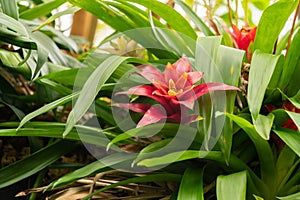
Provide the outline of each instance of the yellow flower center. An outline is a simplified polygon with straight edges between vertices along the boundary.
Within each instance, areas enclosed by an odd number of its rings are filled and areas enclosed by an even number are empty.
[[[183,92],[183,89],[179,89],[179,91],[176,87],[176,86],[175,82],[171,79],[169,81],[169,86],[168,95],[173,96],[177,96],[175,95],[179,94]]]

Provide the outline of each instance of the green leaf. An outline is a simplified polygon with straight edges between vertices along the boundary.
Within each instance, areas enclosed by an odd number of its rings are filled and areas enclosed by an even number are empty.
[[[300,136],[298,132],[293,130],[280,128],[281,129],[275,129],[273,130],[286,144],[287,145],[299,156],[300,156],[300,145],[299,147]]]
[[[26,123],[32,119],[44,113],[68,102],[73,101],[71,100],[79,95],[79,93],[74,93],[69,95],[52,102],[40,108],[25,116],[21,121],[17,129],[18,130]]]
[[[253,194],[253,196],[255,199],[256,200],[264,200],[264,198],[258,196]]]
[[[128,1],[136,3],[146,7],[147,8],[151,10],[158,15],[164,19],[172,28],[178,32],[186,35],[190,37],[195,40],[197,36],[194,30],[188,21],[174,9],[167,5],[158,1],[146,0],[141,1],[139,0],[128,0]]]
[[[275,54],[277,55],[282,54],[283,51],[286,50],[286,49],[288,42],[290,34],[290,31],[287,31],[283,36],[279,38],[276,48],[276,50]],[[298,27],[299,26],[299,22],[298,25],[297,23],[295,27]]]
[[[110,147],[110,146],[118,142],[128,139],[132,137],[137,137],[150,136],[159,131],[163,128],[164,124],[163,123],[161,123],[156,124],[152,124],[148,126],[143,126],[138,128],[134,128],[127,131],[119,135],[112,140],[107,147],[107,151]]]
[[[171,142],[173,138],[168,138],[155,142],[152,143],[142,149],[132,163],[132,166],[136,165],[138,162],[147,158],[154,157],[158,155],[161,155],[166,152],[164,152],[160,151],[165,147]]]
[[[16,115],[19,119],[21,119],[25,116],[24,112],[13,105],[12,104],[5,102],[0,96],[0,102],[8,106]]]
[[[151,158],[146,159],[139,162],[138,165],[142,166],[151,167],[161,165],[169,164],[175,162],[198,158],[204,158],[210,160],[215,161],[225,168],[229,172],[233,172],[232,170],[236,171],[237,170],[241,171],[242,170],[249,170],[251,174],[252,174],[254,178],[256,176],[253,174],[248,166],[236,157],[233,154],[230,158],[229,164],[229,168],[224,160],[222,152],[216,151],[210,151],[210,152],[195,150],[187,150],[183,151],[173,152],[163,156]]]
[[[6,15],[0,12],[0,23],[3,27],[7,27],[8,29],[13,31],[20,35],[28,37],[29,34],[28,33],[26,29],[22,23],[9,16]]]
[[[63,85],[50,80],[46,78],[42,78],[42,77],[34,81],[37,83],[37,84],[45,86],[47,90],[52,89],[50,90],[56,91],[63,95],[68,95],[72,93],[73,91],[72,89],[68,88],[67,87]]]
[[[204,35],[208,36],[212,36],[214,35],[212,31],[209,28],[202,20],[202,19],[198,17],[198,16],[184,1],[180,0],[175,0],[175,3],[180,6],[191,19],[193,21],[197,28],[201,30],[204,34]]]
[[[60,71],[54,72],[53,71],[48,74],[38,78],[38,80],[47,79],[55,82],[61,84],[70,88],[73,88],[82,87],[86,80],[86,76],[87,77],[92,73],[94,69],[90,67],[86,67],[81,69],[76,68],[72,69],[66,68],[61,68],[65,70],[60,70],[61,69],[59,68],[64,66],[56,65],[57,66],[53,65],[55,64],[49,63],[50,65],[48,66],[53,67],[57,67]],[[78,77],[77,75],[80,71],[81,76]]]
[[[28,20],[32,20],[40,17],[45,16],[53,11],[53,10],[61,5],[67,1],[65,0],[54,0],[52,1],[46,2],[38,5],[30,9],[26,10],[25,11],[20,13],[20,18]]]
[[[296,125],[299,131],[300,127],[300,114],[298,113],[293,112],[289,111],[286,111],[285,109],[285,111],[293,121]]]
[[[245,171],[241,171],[243,172],[240,172],[228,175],[222,175],[218,176],[217,181],[217,199],[220,200],[245,200],[246,198],[247,178],[247,172]],[[232,186],[233,182],[235,186],[233,188]]]
[[[36,66],[34,70],[33,72],[32,70],[32,75],[31,79],[35,79],[38,76],[41,69],[47,61],[48,55],[48,51],[43,46],[39,45],[37,48],[38,59],[37,62]]]
[[[290,98],[289,99],[286,95],[285,97],[297,108],[300,108],[300,91],[298,91],[298,93],[294,96]]]
[[[185,55],[189,57],[193,57],[194,56],[195,48],[195,41],[190,38],[183,35],[175,32],[168,29],[163,29],[154,27],[153,23],[152,25],[152,31],[155,37],[155,40],[159,42],[163,47],[163,49],[173,52],[178,56]]]
[[[238,87],[239,82],[240,78],[242,62],[243,60],[244,52],[233,48],[226,47],[221,45],[218,50],[218,55],[216,61],[217,68],[218,68],[223,80],[222,83]],[[232,124],[232,120],[226,118],[219,142],[221,150],[224,154],[225,160],[228,161],[230,156],[232,143],[232,139],[233,135],[232,136],[233,129]],[[226,94],[226,109],[227,113],[233,113],[235,107],[236,91],[227,91]]]
[[[121,11],[116,8],[111,6],[109,2],[100,1],[92,0],[88,2],[84,1],[76,0],[67,0],[71,3],[93,14],[101,20],[110,26],[118,32],[122,32],[130,38],[134,39],[137,42],[146,48],[151,52],[155,54],[155,56],[159,58],[161,57],[166,58],[166,57],[179,58],[170,52],[164,51],[164,49],[158,41],[153,36],[150,26],[139,26],[143,23],[141,18],[136,24],[133,20],[137,17],[133,17],[131,12],[127,17],[126,14],[131,10],[126,10],[125,14],[121,12],[124,8],[121,9]],[[158,2],[158,3],[162,4],[165,9],[171,10],[172,13],[177,13],[173,16],[180,16],[179,14],[168,6]],[[153,20],[155,25],[161,27],[161,23],[158,22],[158,20]],[[120,2],[125,2],[124,5],[128,5],[128,1],[117,0]],[[144,3],[144,1],[139,2],[137,3]],[[177,29],[182,30],[178,26]],[[142,18],[146,17],[145,14]],[[157,2],[151,2],[152,4]],[[186,33],[182,33],[186,35]],[[171,18],[170,16],[167,17]],[[129,8],[132,9],[132,7]]]
[[[298,169],[299,163],[299,159],[290,170],[289,174],[293,176],[290,176],[288,181],[283,184],[281,189],[277,196],[284,196],[292,194],[299,191],[299,185],[300,173]]]
[[[261,137],[266,140],[269,140],[270,134],[274,119],[274,115],[271,113],[269,113],[268,116],[266,116],[259,114],[257,119],[253,121],[254,125],[254,127]]]
[[[35,32],[31,34],[31,38],[38,44],[38,61],[37,66],[35,70],[35,72],[39,72],[39,71],[43,65],[47,60],[49,55],[49,59],[55,64],[59,64],[64,66],[68,66],[68,61],[64,55],[62,53],[53,40],[44,34],[40,32]]]
[[[55,36],[53,39],[54,39],[57,44],[64,46],[61,48],[67,48],[70,52],[74,52],[79,54],[81,50],[80,51],[80,47],[77,44],[73,38],[65,35],[60,31],[53,28],[49,26],[45,27],[44,26],[43,30],[52,32]],[[67,56],[67,57],[73,59],[71,60],[77,62],[77,64],[80,65],[79,61],[75,58],[68,55]],[[68,66],[72,67],[73,66],[74,68],[78,66],[70,63]]]
[[[183,175],[180,185],[177,199],[180,200],[184,199],[193,200],[204,200],[203,183],[203,169],[194,167],[190,167],[186,169]]]
[[[198,99],[199,104],[206,105],[200,107],[199,115],[205,119],[199,122],[202,124],[199,127],[200,132],[204,132],[204,140],[203,145],[205,149],[210,149],[211,144],[215,144],[220,137],[215,137],[220,135],[223,127],[217,126],[216,125],[220,120],[222,125],[226,118],[220,114],[218,120],[216,116],[216,111],[222,111],[226,108],[225,101],[221,98],[226,97],[224,91],[221,91],[217,93],[210,93],[210,96],[204,96]],[[194,66],[196,70],[204,72],[203,82],[223,82],[218,66],[216,65],[216,61],[218,57],[218,50],[220,46],[221,42],[221,36],[210,36],[208,37],[198,37],[197,42],[195,60],[195,64]],[[220,102],[218,99],[222,99]],[[211,136],[215,134],[217,136]]]
[[[299,59],[296,65],[295,71],[294,72],[291,78],[290,78],[288,86],[285,88],[285,92],[288,96],[292,96],[296,95],[300,88],[300,80],[298,76],[299,73],[300,75],[300,59]]]
[[[163,181],[163,182],[167,181],[174,182],[179,182],[181,178],[181,175],[175,174],[171,174],[166,173],[162,174],[153,174],[137,177],[131,178],[109,185],[98,190],[88,195],[81,200],[87,200],[91,198],[94,195],[109,189],[114,188],[118,186],[124,185],[132,183],[154,182],[159,182]]]
[[[44,22],[39,26],[34,29],[33,31],[35,31],[39,30],[43,27],[49,24],[55,20],[56,19],[64,15],[71,14],[72,14],[78,11],[79,10],[81,9],[77,7],[73,7],[71,8],[70,8],[66,10],[56,13],[50,17]]]
[[[21,160],[16,162],[1,169],[0,170],[0,188],[8,186],[32,175],[47,167],[58,159],[63,155],[70,152],[72,150],[79,144],[68,141],[57,141],[50,145]]]
[[[285,64],[284,62],[283,70],[281,74],[281,78],[278,84],[280,89],[285,89],[289,83],[294,73],[297,66],[297,64],[300,60],[300,53],[298,48],[300,44],[300,28],[298,27],[295,31],[295,33],[286,57]]]
[[[280,152],[280,153],[276,162],[276,166],[277,184],[277,191],[281,191],[280,190],[282,187],[288,180],[291,176],[295,169],[297,165],[300,161],[296,162],[297,156],[289,147],[290,146],[285,145]]]
[[[243,61],[244,51],[239,50],[234,48],[227,47],[222,45],[220,45],[218,49],[216,60],[216,65],[222,77],[222,83],[238,87],[240,75],[242,63]],[[198,61],[201,62],[201,61],[202,60]]]
[[[9,68],[14,71],[16,71],[20,73],[27,78],[30,78],[30,75],[31,73],[28,65],[25,63],[21,65],[19,65],[22,61],[22,59],[20,55],[16,52],[8,51],[4,49],[0,49],[0,59],[3,65]]]
[[[54,181],[47,187],[47,189],[51,189],[55,188],[60,187],[84,177],[91,176],[97,173],[98,173],[109,170],[110,168],[108,167],[113,167],[114,165],[122,163],[132,159],[133,155],[128,154],[124,153],[117,153],[110,155],[99,160],[89,164],[83,167],[65,175]]]
[[[136,28],[129,20],[119,13],[117,12],[106,4],[106,3],[102,1],[92,0],[88,1],[74,0],[68,0],[71,4],[75,5],[93,14],[101,20],[111,26],[112,28],[121,32],[124,31],[134,28]]]
[[[227,172],[231,173],[239,171],[247,170],[251,178],[258,189],[264,193],[265,193],[269,192],[267,187],[246,164],[234,155],[231,155],[228,164],[224,161],[223,154],[222,152],[216,151],[204,152],[206,151],[189,150],[184,151],[174,152],[173,152],[163,156],[151,158],[146,159],[139,162],[138,165],[142,166],[151,167],[161,165],[163,165],[186,160],[200,158],[204,158],[209,160],[214,161],[224,168],[223,169]]]
[[[261,10],[263,10],[267,8],[269,6],[270,2],[269,0],[248,0],[249,4],[251,2],[255,7]]]
[[[0,42],[3,42],[14,45],[20,47],[30,49],[37,49],[37,46],[35,42],[25,37],[19,35],[11,31],[1,28],[0,29],[0,36],[2,41]]]
[[[116,0],[121,3],[107,2],[110,5],[112,5],[118,9],[131,19],[138,27],[147,27],[151,26],[151,29],[143,28],[143,33],[137,34],[130,34],[129,32],[125,33],[133,39],[141,43],[145,47],[150,49],[148,50],[154,53],[159,56],[159,52],[156,52],[159,49],[165,49],[171,52],[176,52],[180,56],[184,54],[188,56],[192,56],[194,52],[194,48],[195,44],[194,40],[187,36],[183,34],[178,34],[178,32],[172,31],[169,29],[155,18],[152,17],[152,15],[148,15],[145,11],[140,10],[135,6],[122,0]],[[155,43],[159,43],[163,46],[159,47],[154,47],[158,49],[154,51],[150,48],[153,48]],[[134,32],[139,32],[142,30],[137,30]],[[154,34],[155,38],[152,38]],[[141,38],[143,35],[144,39]]]
[[[285,62],[285,57],[283,55],[279,55],[281,56],[279,57],[276,65],[274,70],[270,81],[268,85],[266,96],[266,100],[267,98],[271,98],[268,96],[268,90],[272,91],[273,90],[278,90],[278,88],[282,88],[279,85],[280,80],[282,79],[282,75]],[[272,95],[271,97],[272,98]]]
[[[222,38],[219,36],[211,36],[209,37],[199,37],[197,41],[196,53],[195,60],[195,68],[200,71],[204,71],[204,78],[205,82],[219,82],[224,83],[229,85],[238,86],[240,75],[241,68],[244,52],[242,51],[220,45]],[[222,129],[221,136],[219,142],[221,149],[224,154],[225,160],[228,160],[230,155],[232,142],[232,122],[228,119],[222,119],[225,123]],[[218,111],[222,111],[222,113],[225,108],[230,114],[233,111],[236,94],[236,92],[222,92],[219,97],[217,95],[213,98],[214,104],[214,108],[219,109]],[[209,121],[203,128],[205,132],[210,132],[209,127]],[[208,119],[211,118],[209,111],[204,117]],[[224,100],[223,98],[226,98],[226,105]],[[209,128],[205,128],[206,125]],[[207,133],[206,136],[210,136]]]
[[[25,124],[26,128],[20,128],[17,132],[15,128],[11,129],[0,129],[0,136],[5,136],[16,137],[20,136],[29,137],[45,137],[63,139],[62,133],[65,129],[65,124],[60,123],[48,122],[32,122]],[[108,138],[112,138],[116,136],[116,134],[110,131],[105,130],[98,128],[91,127],[79,125],[76,125],[65,138],[66,139],[81,141],[82,142],[92,144],[103,147],[106,147],[110,140]],[[19,125],[15,123],[13,124],[1,124],[2,127],[12,126],[15,127]],[[119,151],[119,148],[111,147],[115,151]]]
[[[149,20],[145,17],[147,16],[145,11],[142,10],[131,4],[121,0],[115,0],[121,3],[111,2],[107,2],[107,4],[116,8],[120,11],[122,12],[134,22],[137,26],[142,27],[146,27],[150,25]],[[161,25],[163,26],[162,23]]]
[[[66,129],[63,135],[66,136],[68,133],[73,127],[81,118],[89,108],[93,102],[96,96],[101,89],[104,84],[115,70],[118,68],[121,63],[128,59],[127,57],[113,56],[111,56],[99,65],[94,72],[93,72],[84,85],[76,102],[74,106],[72,111],[71,111],[67,120],[66,127]]]
[[[296,193],[286,196],[282,197],[277,197],[278,199],[283,200],[293,200],[300,199],[300,192]]]
[[[275,179],[274,174],[276,173],[274,157],[273,158],[273,153],[269,145],[268,141],[262,139],[260,135],[259,135],[254,127],[250,122],[243,118],[232,114],[225,114],[230,118],[240,127],[245,131],[250,138],[254,144],[259,158],[260,163],[260,167],[262,179],[269,188],[270,191],[274,191],[276,182],[274,179]]]
[[[283,1],[278,1],[265,9],[262,15],[258,25],[256,36],[254,42],[254,50],[258,49],[265,53],[272,53],[275,43],[277,39],[287,20],[298,4],[298,1],[292,0],[281,0]]]
[[[265,92],[270,81],[278,60],[280,56],[276,56],[264,53],[262,53],[259,51],[255,51],[253,55],[252,60],[251,67],[249,72],[248,91],[248,102],[250,111],[253,119],[257,121],[261,107],[265,93]]]
[[[19,14],[17,6],[17,1],[15,0],[0,0],[1,6],[1,8],[3,12],[4,13],[13,18],[17,20],[18,20],[19,16]]]
[[[216,65],[217,56],[219,47],[221,43],[222,37],[218,36],[212,36],[208,37],[198,37],[197,42],[195,60],[195,66],[196,70],[198,70],[204,72],[204,78],[205,82],[222,82],[222,79],[220,75],[220,72]]]

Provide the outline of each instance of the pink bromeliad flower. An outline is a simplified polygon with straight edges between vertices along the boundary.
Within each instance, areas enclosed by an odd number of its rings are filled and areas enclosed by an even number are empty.
[[[251,61],[252,56],[252,52],[249,48],[249,47],[254,41],[256,34],[257,27],[252,28],[251,29],[247,23],[245,26],[244,25],[240,31],[235,25],[232,25],[232,27],[233,31],[229,31],[230,34],[232,38],[235,48],[241,49],[246,51],[246,55],[248,60]]]
[[[137,103],[123,103],[117,104],[121,107],[126,108],[135,112],[142,113],[144,114],[142,118],[137,125],[137,127],[144,126],[154,123],[165,121],[175,123],[189,124],[199,117],[194,114],[190,114],[194,107],[195,100],[201,96],[212,91],[221,90],[238,90],[238,88],[221,83],[217,83],[211,82],[197,85],[203,76],[203,72],[193,71],[188,59],[184,56],[173,64],[167,63],[164,73],[150,65],[144,65],[139,67],[141,70],[136,73],[150,81],[151,85],[141,85],[130,88],[129,90],[116,93],[116,95],[127,94],[132,94],[140,96],[145,96],[151,98],[159,104],[152,105]]]

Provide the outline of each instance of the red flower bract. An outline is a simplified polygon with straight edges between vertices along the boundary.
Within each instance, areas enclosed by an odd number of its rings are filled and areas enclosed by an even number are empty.
[[[247,23],[245,26],[244,25],[240,31],[235,25],[232,25],[232,27],[233,31],[229,31],[230,34],[233,40],[234,46],[239,49],[247,51],[246,52],[247,58],[250,62],[252,55],[252,53],[250,49],[249,50],[249,45],[254,41],[256,34],[257,27],[252,28],[251,29]]]
[[[296,108],[289,100],[286,100],[282,105],[281,107],[277,107],[272,105],[265,105],[266,109],[270,112],[272,112],[274,110],[281,108],[285,110],[297,113],[300,113],[300,109]],[[292,119],[287,119],[289,120],[285,121],[283,125],[282,126],[282,127],[291,129],[296,131],[297,129],[298,131],[298,128]]]
[[[221,83],[212,83],[214,82],[196,85],[203,76],[203,72],[194,72],[187,57],[184,56],[173,64],[167,63],[164,73],[150,65],[144,65],[139,67],[140,71],[136,73],[150,81],[151,85],[141,85],[133,87],[126,91],[116,93],[116,95],[127,94],[132,94],[140,96],[145,96],[153,99],[160,104],[158,104],[151,106],[147,104],[134,103],[126,104],[123,103],[117,104],[121,107],[129,109],[135,112],[144,113],[144,115],[137,125],[137,127],[148,125],[154,123],[160,122],[164,120],[168,122],[188,124],[195,120],[198,116],[189,114],[189,111],[193,110],[194,106],[195,100],[201,96],[212,91],[221,90],[238,90],[238,88]]]

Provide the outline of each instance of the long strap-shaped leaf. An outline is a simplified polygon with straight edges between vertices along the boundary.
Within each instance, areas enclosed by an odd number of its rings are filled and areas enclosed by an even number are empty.
[[[240,127],[245,131],[254,144],[259,158],[260,164],[261,175],[262,179],[267,186],[268,184],[269,191],[266,191],[265,195],[274,195],[276,182],[276,176],[273,175],[276,173],[275,163],[273,153],[270,146],[269,145],[268,141],[267,141],[260,137],[260,136],[251,123],[245,119],[241,117],[231,114],[227,114],[227,116],[231,119]]]
[[[298,4],[298,0],[284,0],[286,1],[281,0],[283,1],[278,1],[272,5],[265,9],[263,13],[259,22],[257,31],[254,43],[254,50],[259,48],[262,52],[267,53],[272,53],[273,48],[275,43],[278,38],[278,37],[288,18],[294,10]]]
[[[76,93],[73,93],[50,103],[42,107],[27,115],[22,119],[17,129],[18,130],[26,123],[35,117],[57,107],[70,101],[74,98],[78,96],[80,94]]]
[[[60,6],[62,4],[66,2],[66,0],[54,0],[49,2],[43,3],[25,11],[20,13],[20,18],[24,19],[31,20],[35,19],[39,17],[45,16],[50,13],[56,8]]]
[[[246,198],[246,194],[247,176],[247,172],[245,171],[241,171],[243,172],[240,172],[224,176],[225,175],[222,175],[218,176],[217,181],[217,199],[220,200],[245,200]],[[234,183],[234,186],[231,184]]]
[[[110,185],[100,189],[85,197],[81,200],[87,200],[91,198],[92,196],[101,192],[118,186],[125,185],[131,183],[141,183],[146,182],[165,181],[171,181],[173,182],[180,181],[181,177],[181,175],[177,174],[169,174],[165,173],[167,174],[152,174],[144,176],[136,177],[127,179]]]
[[[198,37],[192,27],[186,19],[176,11],[174,9],[167,5],[158,1],[148,0],[142,0],[144,1],[136,0],[128,0],[128,1],[142,5],[151,10],[157,14],[165,20],[173,29],[190,37],[193,39],[195,39]]]
[[[269,139],[270,132],[274,117],[272,114],[265,116],[260,114],[260,110],[263,102],[266,90],[276,69],[276,66],[280,59],[280,56],[276,56],[268,54],[262,52],[257,50],[253,54],[251,66],[249,74],[248,97],[249,110],[250,110],[253,121],[254,127],[261,137],[267,140]]]
[[[108,6],[108,5],[101,1],[95,0],[81,1],[83,0],[68,0],[71,4],[75,5],[93,14],[98,18],[108,24],[114,29],[120,31],[125,31],[134,28],[136,28],[132,22],[123,16],[118,13],[113,9]]]
[[[273,130],[292,150],[299,156],[300,156],[300,148],[299,146],[300,136],[298,132],[291,130]]]
[[[175,0],[176,4],[178,4],[186,13],[200,30],[207,36],[212,36],[214,35],[212,31],[209,28],[195,12],[183,1],[181,0]]]
[[[48,189],[51,189],[63,186],[69,183],[77,180],[81,178],[94,175],[94,174],[109,170],[112,166],[134,159],[134,155],[121,152],[123,153],[118,153],[107,156],[99,160],[89,164],[84,167],[81,168],[74,171],[63,176],[51,183],[48,187]]]
[[[27,36],[29,35],[26,29],[22,23],[9,16],[6,15],[0,12],[0,24],[1,24],[5,27],[6,27],[15,32],[18,34],[22,35],[23,36]]]
[[[2,188],[17,182],[34,174],[38,172],[53,163],[63,155],[69,152],[79,144],[75,142],[65,141],[58,141],[38,151],[22,160],[16,162],[1,169],[0,170],[0,188]]]
[[[191,168],[186,169],[183,176],[181,181],[177,199],[180,200],[188,199],[189,200],[204,200],[203,183],[203,169],[201,168],[189,167]]]
[[[191,159],[200,158],[206,158],[204,159],[212,160],[218,163],[222,166],[223,166],[226,171],[230,172],[246,170],[248,171],[255,184],[259,185],[260,189],[262,190],[266,189],[265,186],[262,182],[248,166],[238,158],[237,157],[233,155],[230,158],[228,167],[227,165],[223,158],[223,153],[218,151],[210,151],[210,152],[194,150],[185,150],[187,151],[174,152],[163,156],[151,158],[146,159],[139,162],[138,165],[142,166],[151,167],[160,165],[169,164],[173,162],[177,162]]]
[[[74,126],[81,118],[86,112],[92,104],[96,96],[104,84],[108,79],[111,75],[121,63],[128,59],[127,57],[113,56],[111,56],[98,66],[85,83],[75,104],[72,111],[71,111],[67,120],[66,129],[63,135],[66,136]]]
[[[17,9],[17,4],[16,0],[0,0],[2,11],[6,14],[15,19],[18,20],[19,16],[18,7]]]

